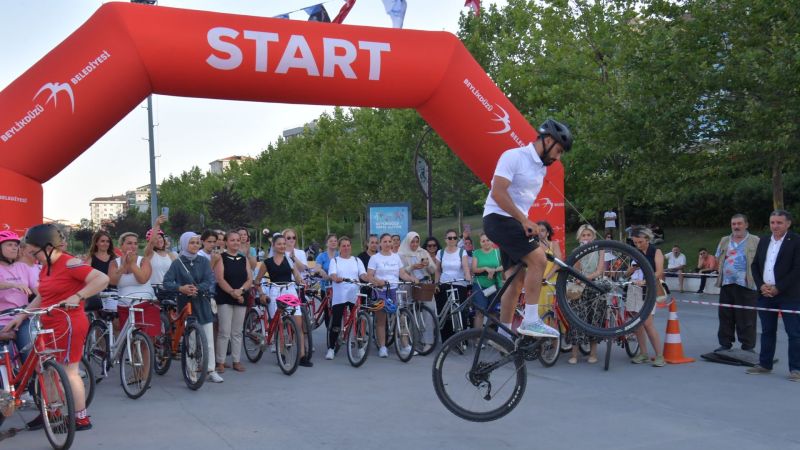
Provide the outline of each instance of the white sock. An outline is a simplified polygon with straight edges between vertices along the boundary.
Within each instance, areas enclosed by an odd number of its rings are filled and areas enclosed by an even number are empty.
[[[506,332],[504,328],[499,327],[498,330],[499,334],[504,337],[511,339],[513,337],[507,332]],[[512,329],[512,323],[502,323],[502,325],[508,328],[508,329]]]
[[[524,322],[537,322],[541,320],[539,316],[538,308],[538,304],[526,304],[524,312]]]

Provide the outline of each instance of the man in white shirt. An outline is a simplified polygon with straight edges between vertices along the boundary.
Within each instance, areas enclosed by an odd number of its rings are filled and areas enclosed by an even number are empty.
[[[500,247],[502,263],[508,277],[520,262],[528,267],[523,277],[518,275],[502,295],[501,321],[506,330],[501,327],[501,333],[509,335],[515,304],[524,285],[526,304],[523,321],[516,332],[525,335],[543,337],[559,337],[559,332],[543,323],[538,312],[538,303],[542,280],[547,260],[544,249],[531,239],[537,234],[538,226],[528,218],[528,213],[541,189],[548,166],[559,160],[564,152],[569,151],[572,145],[572,136],[568,128],[549,118],[538,128],[539,138],[526,146],[508,150],[501,155],[495,170],[490,191],[484,206],[483,223],[486,236]]]
[[[758,245],[755,258],[751,266],[752,275],[759,292],[758,307],[762,308],[758,313],[761,324],[761,345],[758,365],[747,369],[748,374],[768,374],[772,372],[778,324],[778,313],[769,309],[800,311],[800,235],[789,230],[792,222],[791,214],[783,210],[775,210],[770,217],[771,236],[762,237]],[[788,336],[789,381],[800,382],[800,314],[784,313],[782,317],[785,330]]]
[[[686,265],[686,258],[684,254],[682,254],[679,245],[674,245],[671,252],[666,255],[668,262],[667,268],[665,269],[665,273],[670,274],[677,274],[679,281],[679,291],[684,293],[684,286],[683,271]]]

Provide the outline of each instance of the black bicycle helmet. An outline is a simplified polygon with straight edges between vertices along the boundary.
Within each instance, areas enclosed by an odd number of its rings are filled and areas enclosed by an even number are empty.
[[[564,151],[568,151],[571,149],[573,141],[572,134],[567,126],[552,119],[548,119],[539,126],[538,133],[543,136],[547,135],[551,136],[558,144],[562,145]]]
[[[53,224],[40,224],[28,229],[24,239],[26,244],[38,247],[44,252],[46,258],[48,274],[50,275],[51,257],[54,250],[63,243],[63,237],[57,226]]]

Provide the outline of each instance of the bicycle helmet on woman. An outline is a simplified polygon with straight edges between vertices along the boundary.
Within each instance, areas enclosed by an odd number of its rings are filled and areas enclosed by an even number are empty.
[[[24,239],[26,244],[36,246],[44,253],[47,263],[48,275],[50,274],[51,260],[51,256],[54,250],[63,244],[64,239],[60,231],[56,225],[52,224],[40,224],[28,229]]]

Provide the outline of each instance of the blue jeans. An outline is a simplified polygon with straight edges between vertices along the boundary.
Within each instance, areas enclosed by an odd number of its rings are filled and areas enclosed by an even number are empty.
[[[776,344],[776,337],[778,325],[778,312],[760,311],[758,313],[762,326],[760,359],[759,366],[772,370]],[[788,336],[788,347],[789,367],[790,371],[800,371],[800,314],[782,314],[785,330]],[[800,300],[794,300],[767,298],[759,296],[758,301],[758,308],[771,308],[787,310],[800,311]]]

